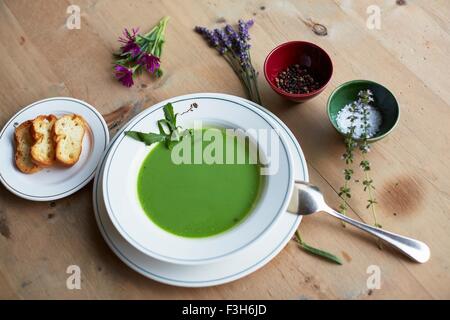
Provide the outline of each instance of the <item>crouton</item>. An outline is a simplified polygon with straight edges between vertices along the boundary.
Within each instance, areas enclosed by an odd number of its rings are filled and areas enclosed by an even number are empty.
[[[70,166],[75,164],[79,159],[82,149],[82,143],[85,132],[85,121],[81,116],[74,114],[70,115],[66,115],[57,120],[53,128],[53,138],[56,145],[56,160],[63,165]]]
[[[40,171],[41,167],[32,161],[31,154],[31,148],[35,141],[31,133],[32,120],[28,120],[19,125],[15,130],[14,134],[15,148],[15,162],[18,169],[22,172],[27,174],[31,174]]]
[[[53,115],[44,116],[46,115],[41,115],[32,120],[31,133],[35,141],[31,149],[31,157],[34,162],[38,165],[42,167],[48,167],[54,164],[55,160],[55,148],[52,133],[53,126],[57,118]]]

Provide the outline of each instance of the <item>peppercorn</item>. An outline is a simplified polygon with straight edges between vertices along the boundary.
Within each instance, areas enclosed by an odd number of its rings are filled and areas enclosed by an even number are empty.
[[[318,90],[320,86],[319,82],[311,75],[310,68],[302,67],[298,64],[294,64],[278,73],[277,77],[275,79],[276,86],[286,92],[292,94],[303,94],[312,92]]]

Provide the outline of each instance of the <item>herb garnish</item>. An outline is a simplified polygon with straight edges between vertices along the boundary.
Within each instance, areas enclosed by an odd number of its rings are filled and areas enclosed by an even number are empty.
[[[163,107],[163,109],[165,118],[158,120],[157,125],[158,125],[159,133],[155,133],[151,132],[147,133],[136,131],[126,131],[125,135],[142,142],[149,146],[154,143],[160,142],[164,142],[167,148],[171,150],[173,146],[182,140],[186,136],[192,134],[192,129],[183,129],[179,126],[177,126],[177,119],[178,113],[174,113],[173,106],[170,102]]]
[[[346,168],[344,170],[344,186],[340,188],[340,192],[337,194],[341,197],[342,201],[339,207],[342,214],[346,215],[348,207],[348,201],[351,197],[351,190],[349,186],[349,183],[353,176],[354,172],[351,166],[353,164],[354,150],[356,149],[357,145],[356,141],[354,141],[353,136],[356,129],[355,122],[356,118],[357,118],[355,114],[356,110],[356,102],[353,102],[350,106],[351,115],[349,117],[350,123],[349,130],[345,137],[344,143],[346,148],[346,150],[342,157],[346,164]],[[341,225],[345,227],[345,223],[343,221]]]
[[[369,159],[368,161],[366,155],[370,150],[370,145],[368,142],[368,133],[370,126],[368,112],[368,107],[369,103],[373,100],[371,92],[368,90],[363,93],[361,98],[364,104],[363,107],[363,123],[362,127],[363,131],[362,141],[359,147],[362,155],[362,161],[360,162],[360,166],[363,170],[365,175],[363,182],[364,189],[368,194],[369,199],[366,208],[371,210],[374,221],[374,225],[379,228],[382,228],[381,224],[378,223],[376,214],[375,209],[375,205],[377,202],[373,195],[375,188],[373,185],[373,180],[370,175],[370,168],[371,170]]]
[[[139,28],[124,29],[123,36],[118,39],[122,45],[117,53],[114,54],[116,58],[114,69],[114,75],[124,86],[129,87],[134,85],[133,79],[135,75],[140,73],[144,70],[151,74],[153,74],[157,77],[161,77],[163,73],[160,67],[162,51],[165,40],[164,34],[169,17],[165,17],[151,30],[145,34],[139,34]]]
[[[342,157],[346,164],[344,171],[344,186],[340,188],[339,196],[341,197],[342,201],[340,205],[340,212],[345,215],[347,213],[348,205],[347,201],[351,198],[351,192],[349,184],[354,172],[351,166],[353,162],[354,154],[354,150],[358,148],[361,153],[362,159],[359,165],[362,169],[364,173],[364,179],[362,182],[364,191],[368,193],[368,203],[366,208],[371,210],[375,227],[382,228],[381,224],[378,223],[375,208],[376,200],[373,194],[374,189],[373,180],[370,175],[371,164],[367,158],[367,154],[370,150],[370,146],[368,139],[373,133],[373,129],[369,120],[369,112],[370,104],[374,101],[373,94],[370,90],[361,90],[358,94],[358,100],[353,102],[350,106],[350,110],[351,114],[348,118],[350,125],[346,134],[344,143],[345,143],[346,150]],[[355,132],[357,129],[362,132],[359,137],[359,143],[355,138]],[[359,117],[362,122],[359,129],[356,126],[355,121]]]
[[[211,30],[204,27],[196,26],[194,30],[201,35],[207,41],[209,45],[217,50],[225,59],[239,78],[245,89],[249,98],[257,104],[261,104],[261,98],[259,92],[257,78],[258,74],[252,64],[250,53],[251,44],[249,43],[250,39],[249,29],[254,24],[254,20],[245,21],[240,19],[238,22],[237,28],[233,28],[229,23],[224,28]]]
[[[336,256],[330,253],[320,249],[315,248],[305,243],[302,239],[298,231],[298,229],[295,233],[295,239],[299,246],[299,247],[312,254],[319,256],[332,262],[337,264],[342,265],[342,262],[339,257]]]

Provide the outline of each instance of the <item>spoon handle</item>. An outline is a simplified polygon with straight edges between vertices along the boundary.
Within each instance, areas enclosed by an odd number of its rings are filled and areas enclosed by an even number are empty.
[[[385,241],[391,245],[395,247],[415,261],[422,263],[424,263],[429,260],[430,256],[430,250],[428,246],[424,243],[420,241],[406,237],[378,228],[374,227],[350,218],[344,215],[343,215],[329,207],[325,208],[325,212],[337,218],[363,230]]]

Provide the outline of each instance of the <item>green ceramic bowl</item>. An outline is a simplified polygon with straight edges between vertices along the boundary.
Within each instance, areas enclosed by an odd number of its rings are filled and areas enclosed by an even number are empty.
[[[345,83],[336,88],[329,97],[327,104],[327,111],[329,119],[336,130],[343,135],[337,124],[336,119],[338,112],[346,105],[354,101],[357,97],[359,91],[370,89],[374,95],[374,106],[380,110],[382,117],[382,123],[379,132],[373,137],[367,140],[370,142],[378,141],[388,135],[396,126],[399,120],[400,113],[399,106],[395,97],[387,88],[375,82],[367,80],[354,80]]]

